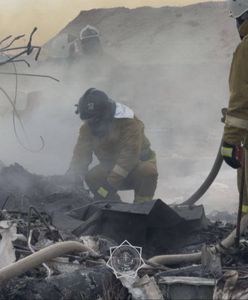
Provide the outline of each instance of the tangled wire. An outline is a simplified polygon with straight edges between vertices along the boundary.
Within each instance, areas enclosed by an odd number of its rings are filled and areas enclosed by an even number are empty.
[[[37,61],[42,47],[32,45],[32,39],[34,34],[37,30],[36,26],[31,33],[29,37],[28,43],[24,46],[17,47],[13,47],[14,43],[18,40],[22,39],[26,35],[22,34],[12,38],[12,34],[6,37],[0,41],[0,46],[5,45],[0,48],[0,55],[2,55],[4,59],[0,63],[0,67],[9,63],[13,64],[13,72],[0,72],[1,75],[15,75],[15,87],[14,98],[12,99],[5,89],[0,86],[0,90],[6,98],[12,107],[12,118],[14,133],[17,140],[20,145],[26,150],[30,152],[40,152],[44,148],[45,144],[44,140],[42,136],[40,136],[41,146],[37,149],[32,149],[25,145],[22,141],[17,131],[16,120],[17,119],[26,138],[26,140],[28,136],[21,118],[16,109],[18,89],[18,76],[24,76],[39,77],[48,78],[54,80],[58,82],[59,80],[51,76],[47,75],[36,74],[28,73],[17,73],[16,63],[23,62],[29,67],[31,67],[27,60],[24,59],[23,56],[32,54],[34,50],[38,50],[35,55],[35,60]],[[10,56],[9,52],[11,52],[15,54]]]

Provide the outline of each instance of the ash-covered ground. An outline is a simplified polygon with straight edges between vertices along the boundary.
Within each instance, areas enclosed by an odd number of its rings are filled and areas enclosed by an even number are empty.
[[[247,234],[243,232],[239,247],[234,247],[234,238],[229,236],[236,226],[232,222],[235,217],[224,213],[212,214],[211,219],[206,218],[203,206],[168,206],[161,200],[150,201],[144,204],[135,204],[95,201],[88,192],[81,187],[67,185],[64,176],[48,176],[32,174],[16,163],[8,167],[2,167],[0,173],[1,186],[0,191],[0,254],[0,299],[8,300],[17,299],[107,299],[166,299],[169,295],[169,299],[186,299],[213,299],[213,294],[217,292],[224,295],[227,291],[222,289],[221,280],[225,280],[226,272],[233,270],[241,282],[246,275],[247,255],[248,251]],[[126,276],[126,268],[134,265],[121,258],[124,239],[130,246],[142,246],[142,254],[135,258],[144,260],[137,270],[137,276],[132,279]],[[117,247],[119,255],[109,268],[109,261],[114,253],[111,247]],[[118,266],[127,266],[121,272],[124,276],[120,278],[115,277],[113,270],[119,270]],[[241,288],[237,285],[232,290],[233,295],[237,295]],[[241,292],[247,295],[246,287],[242,287]],[[216,284],[216,278],[220,279],[220,286]]]

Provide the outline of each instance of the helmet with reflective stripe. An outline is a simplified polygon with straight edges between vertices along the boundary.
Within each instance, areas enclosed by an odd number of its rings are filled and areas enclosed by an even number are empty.
[[[248,0],[228,0],[228,4],[230,12],[230,16],[236,19],[243,15],[244,13],[248,11]]]

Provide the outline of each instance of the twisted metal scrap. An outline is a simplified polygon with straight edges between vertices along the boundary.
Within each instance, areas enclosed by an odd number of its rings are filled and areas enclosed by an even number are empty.
[[[0,66],[12,62],[16,62],[18,61],[16,59],[26,54],[29,55],[33,52],[34,49],[37,49],[37,52],[35,56],[35,60],[39,60],[38,59],[41,49],[41,47],[32,45],[32,39],[34,34],[37,30],[37,27],[35,27],[31,33],[29,37],[29,40],[26,46],[16,47],[9,47],[12,45],[18,40],[24,37],[26,35],[20,35],[15,37],[5,46],[1,48],[0,49],[0,53],[4,53],[8,51],[17,51],[18,53],[8,58],[2,62],[0,62]],[[0,40],[0,45],[2,44],[11,38],[12,36],[10,35],[2,40],[1,42]],[[23,61],[27,62],[25,60],[21,60],[22,61]],[[19,59],[18,62],[20,62],[20,60]]]
[[[15,63],[19,62],[23,62],[30,66],[30,64],[24,59],[18,59],[24,55],[30,55],[34,49],[38,49],[34,59],[37,61],[42,47],[32,45],[32,39],[34,34],[37,30],[36,26],[29,36],[29,40],[26,46],[18,47],[11,47],[16,41],[24,37],[25,35],[21,35],[14,37],[14,38],[10,35],[0,41],[0,45],[8,41],[12,38],[12,40],[6,45],[0,48],[0,56],[2,52],[2,55],[7,58],[4,61],[0,62],[0,66],[10,63],[13,64],[14,72],[0,72],[0,74],[5,75],[15,75],[15,93],[13,101],[6,91],[0,86],[0,90],[4,95],[11,105],[13,109],[13,118],[12,116],[13,123],[14,133],[17,140],[20,145],[26,150],[30,152],[40,152],[44,148],[45,144],[44,140],[42,136],[40,136],[41,146],[37,149],[31,149],[23,144],[17,132],[16,125],[16,117],[18,121],[27,140],[27,134],[22,121],[16,109],[17,98],[18,88],[18,76],[25,76],[40,77],[52,79],[56,81],[60,81],[52,76],[45,75],[25,73],[18,73]],[[9,51],[13,51],[18,53],[12,56],[5,53]]]

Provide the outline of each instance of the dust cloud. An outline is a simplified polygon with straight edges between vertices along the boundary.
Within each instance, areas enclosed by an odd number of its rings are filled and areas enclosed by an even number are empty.
[[[145,124],[147,135],[157,155],[159,178],[156,196],[169,203],[184,201],[196,190],[206,177],[212,166],[220,143],[223,127],[221,123],[221,108],[228,104],[228,75],[232,53],[238,41],[234,24],[227,18],[225,4],[214,3],[182,8],[143,8],[131,10],[121,9],[97,10],[83,13],[63,31],[70,32],[77,37],[81,28],[91,21],[91,25],[97,24],[101,34],[103,53],[99,57],[87,58],[83,56],[75,61],[71,61],[68,57],[58,57],[54,55],[44,58],[38,63],[32,63],[32,69],[28,69],[18,63],[18,70],[50,75],[60,79],[60,83],[44,78],[18,77],[18,101],[17,108],[26,128],[28,137],[25,137],[17,121],[17,129],[23,143],[32,150],[40,148],[40,136],[44,137],[45,147],[41,152],[34,153],[24,150],[18,143],[13,133],[11,107],[1,94],[0,107],[1,120],[0,133],[1,138],[0,157],[5,165],[17,162],[29,170],[38,174],[63,174],[67,169],[77,137],[81,122],[75,112],[74,104],[89,86],[102,89],[114,100],[127,104]],[[208,209],[235,210],[238,200],[235,182],[235,172],[224,166],[216,181],[201,201]],[[2,76],[1,86],[14,96],[15,84],[15,77]],[[125,194],[124,199],[131,202],[131,194]],[[49,42],[44,48],[44,52],[49,53]],[[5,70],[11,70],[11,66],[5,66]],[[217,10],[212,14],[214,6]]]

